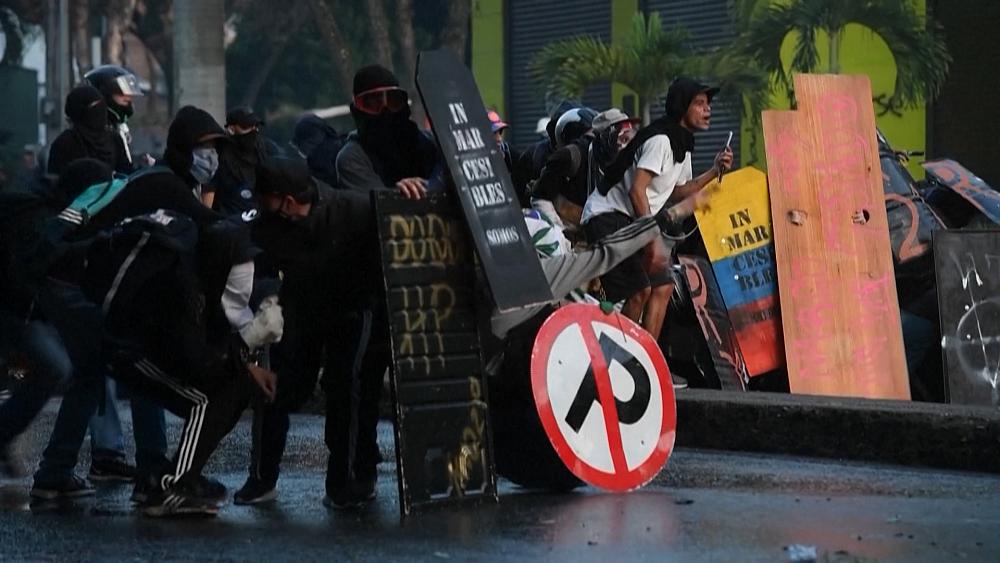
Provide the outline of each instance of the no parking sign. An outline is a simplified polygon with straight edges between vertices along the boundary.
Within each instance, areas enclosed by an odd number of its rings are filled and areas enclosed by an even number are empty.
[[[657,344],[649,334],[629,319],[618,313],[605,314],[595,305],[573,304],[560,308],[545,321],[536,337],[531,360],[532,387],[536,405],[543,426],[556,452],[572,473],[589,484],[612,491],[629,491],[648,483],[665,465],[675,442],[676,414],[674,393],[667,365]]]

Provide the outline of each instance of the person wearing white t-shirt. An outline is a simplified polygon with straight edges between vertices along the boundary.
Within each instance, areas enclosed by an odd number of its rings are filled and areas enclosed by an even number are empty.
[[[666,114],[641,130],[636,136],[603,171],[604,177],[588,198],[582,216],[582,222],[589,241],[594,243],[638,218],[657,213],[666,205],[671,205],[699,192],[714,178],[732,166],[733,153],[727,146],[716,155],[712,168],[694,177],[691,162],[695,132],[709,129],[711,114],[711,99],[719,91],[689,78],[678,78],[670,86],[666,100]],[[673,285],[669,270],[671,257],[661,238],[657,238],[638,253],[620,264],[601,278],[606,298],[612,301],[626,300],[623,313],[643,326],[655,338],[659,337]]]

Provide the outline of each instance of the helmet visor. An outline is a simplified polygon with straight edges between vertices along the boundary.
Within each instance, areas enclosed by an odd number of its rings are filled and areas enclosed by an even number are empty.
[[[131,96],[143,96],[143,93],[140,87],[137,79],[134,74],[126,74],[116,77],[115,82],[120,94]]]

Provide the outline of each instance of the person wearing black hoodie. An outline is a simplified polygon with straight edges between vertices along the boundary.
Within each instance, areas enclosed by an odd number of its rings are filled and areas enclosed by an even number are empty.
[[[337,131],[322,119],[314,114],[307,114],[302,116],[296,124],[294,130],[292,144],[298,152],[306,161],[312,176],[334,188],[339,186],[336,167],[337,157],[343,145],[343,141]]]
[[[675,80],[668,89],[665,115],[642,129],[604,170],[605,176],[588,198],[582,219],[588,240],[594,242],[630,223],[637,218],[657,213],[666,205],[682,200],[702,190],[710,181],[732,165],[732,151],[727,147],[717,154],[712,169],[694,177],[691,164],[695,132],[709,129],[711,114],[711,99],[719,90],[682,77]],[[623,262],[601,278],[606,297],[613,301],[626,300],[623,313],[643,326],[655,338],[659,338],[672,288],[669,269],[671,258],[662,241],[658,239],[647,246],[644,251]]]
[[[200,363],[206,368],[198,373],[177,373],[176,366],[191,364],[195,357],[174,358],[162,349],[150,351],[144,331],[119,330],[118,335],[133,335],[140,341],[129,346],[106,347],[103,309],[79,286],[93,287],[94,269],[102,262],[92,253],[103,246],[91,244],[87,255],[70,254],[54,266],[38,300],[45,315],[52,319],[68,347],[76,369],[83,372],[82,381],[93,380],[107,363],[112,363],[114,376],[148,392],[187,421],[177,455],[172,462],[147,464],[147,478],[137,480],[134,498],[144,502],[144,513],[155,516],[189,513],[215,514],[217,508],[210,498],[226,494],[223,486],[200,477],[202,467],[221,439],[230,431],[248,401],[254,383],[267,394],[273,391],[274,375],[234,359],[232,352],[214,347],[203,354],[217,361]],[[127,184],[89,219],[79,213],[62,213],[59,220],[78,224],[64,239],[69,243],[84,243],[104,232],[115,232],[142,216],[147,224],[178,225],[189,221],[197,231],[198,273],[205,301],[204,316],[217,328],[221,314],[231,327],[223,331],[223,337],[238,330],[248,346],[246,330],[258,321],[237,302],[248,299],[252,277],[252,249],[245,225],[230,221],[202,205],[192,191],[212,177],[218,164],[216,143],[229,141],[224,131],[207,112],[189,105],[179,110],[169,129],[163,165],[132,176]],[[72,472],[88,417],[97,409],[98,395],[91,385],[80,384],[67,391],[49,444],[35,477],[35,489]],[[150,328],[140,320],[184,312],[161,308],[171,294],[153,295],[140,291],[131,293],[145,296],[124,309],[139,317],[125,315],[126,321]],[[105,277],[116,281],[119,274],[130,274],[130,260],[124,260],[118,270]],[[117,281],[99,301],[105,305],[116,296]],[[210,343],[198,340],[176,349],[203,349]],[[140,237],[133,250],[142,252],[147,237]],[[184,320],[194,327],[199,326],[198,318]],[[187,338],[185,331],[174,331],[177,338]],[[61,435],[58,448],[52,447],[57,433]],[[169,293],[170,286],[158,288]]]
[[[83,158],[93,158],[106,164],[116,171],[127,174],[131,171],[131,163],[119,158],[113,135],[108,125],[108,109],[101,93],[95,88],[89,85],[81,85],[70,91],[65,101],[65,114],[72,126],[65,130],[53,141],[49,151],[47,169],[50,174],[61,176],[71,162]]]

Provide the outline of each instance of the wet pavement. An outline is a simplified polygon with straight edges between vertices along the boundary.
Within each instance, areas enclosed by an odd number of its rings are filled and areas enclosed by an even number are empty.
[[[643,490],[622,496],[589,489],[561,495],[525,492],[501,481],[501,503],[434,511],[400,520],[393,462],[381,464],[377,501],[360,513],[332,512],[321,505],[325,459],[321,417],[305,415],[294,418],[278,501],[264,507],[241,507],[227,503],[216,519],[152,520],[138,515],[128,501],[130,486],[100,486],[96,497],[61,503],[31,503],[28,494],[30,479],[2,482],[0,489],[0,560],[15,560],[269,560],[453,560],[542,559],[590,561],[786,561],[813,548],[819,561],[1000,561],[1000,476],[775,456],[688,450],[675,451],[667,470]],[[245,478],[249,420],[244,419],[213,459],[207,471],[235,491]],[[52,404],[22,444],[27,458],[36,462],[54,412]],[[385,459],[392,459],[391,425],[382,424],[380,438]],[[180,425],[174,420],[170,428],[175,437]]]

